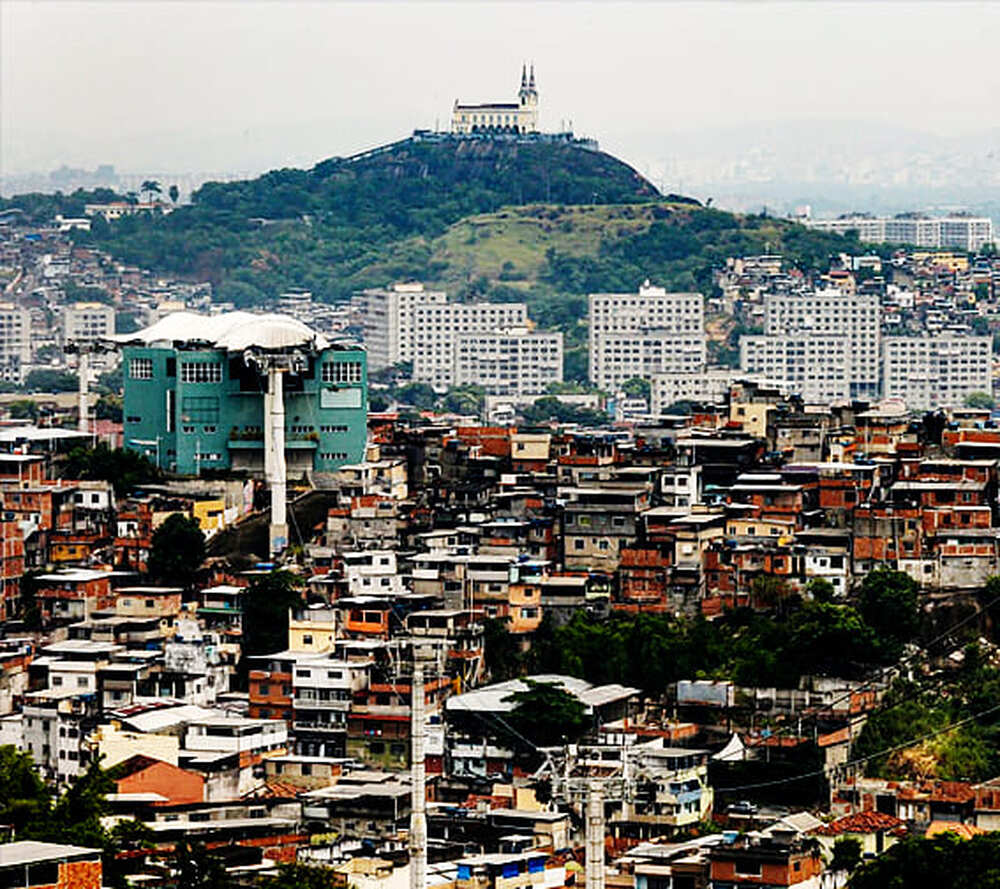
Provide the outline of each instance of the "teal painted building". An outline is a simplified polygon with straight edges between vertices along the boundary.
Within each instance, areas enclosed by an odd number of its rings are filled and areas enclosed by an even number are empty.
[[[292,369],[283,373],[287,478],[293,482],[307,473],[325,473],[364,459],[367,431],[367,372],[365,351],[356,344],[332,344],[296,321],[284,317],[238,313],[211,317],[179,312],[138,333],[121,336],[124,380],[124,446],[145,454],[166,471],[194,475],[203,470],[243,471],[260,476],[264,473],[265,396],[269,378],[250,357],[252,353],[293,357]]]

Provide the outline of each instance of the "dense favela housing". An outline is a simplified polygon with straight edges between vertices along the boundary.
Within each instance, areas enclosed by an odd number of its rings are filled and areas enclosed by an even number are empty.
[[[916,837],[956,834],[969,842],[1000,827],[999,660],[992,634],[1000,613],[1000,429],[993,406],[1000,264],[992,253],[925,248],[837,254],[817,272],[778,254],[732,256],[712,270],[710,290],[673,290],[652,279],[586,296],[579,324],[559,329],[535,302],[454,294],[435,282],[388,281],[333,304],[291,288],[264,311],[213,299],[212,286],[160,277],[72,239],[64,226],[6,222],[0,235],[5,290],[0,372],[13,390],[0,396],[0,832],[0,874],[6,887],[174,886],[206,872],[215,885],[502,888],[532,885],[627,889],[845,886],[852,868]],[[453,127],[460,134],[492,115],[532,130],[536,97],[532,71],[516,107],[456,105]]]

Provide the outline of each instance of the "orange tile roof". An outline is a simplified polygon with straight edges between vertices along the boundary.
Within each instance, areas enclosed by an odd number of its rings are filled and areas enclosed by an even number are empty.
[[[898,818],[889,814],[871,811],[864,811],[845,816],[815,829],[813,833],[825,836],[838,836],[850,833],[872,833],[880,831],[892,831],[905,827],[905,822]]]
[[[926,832],[926,837],[931,838],[946,833],[953,833],[963,839],[970,839],[977,835],[985,833],[985,831],[975,825],[971,825],[958,822],[944,821],[933,821]]]

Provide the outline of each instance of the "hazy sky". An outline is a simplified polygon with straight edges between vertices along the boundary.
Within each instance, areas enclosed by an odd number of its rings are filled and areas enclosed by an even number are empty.
[[[1000,3],[596,3],[246,2],[117,2],[0,0],[0,169],[6,173],[111,163],[125,171],[253,170],[282,165],[303,165],[407,135],[414,127],[446,126],[453,100],[508,100],[516,93],[522,60],[535,60],[545,130],[571,118],[576,131],[598,137],[603,147],[637,163],[661,153],[672,131],[764,121],[849,119],[942,134],[1000,128]]]

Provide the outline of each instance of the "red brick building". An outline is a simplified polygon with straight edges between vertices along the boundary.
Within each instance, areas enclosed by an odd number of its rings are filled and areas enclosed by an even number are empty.
[[[0,885],[7,887],[25,887],[29,889],[102,889],[102,875],[101,850],[68,845],[30,841],[0,844]]]

